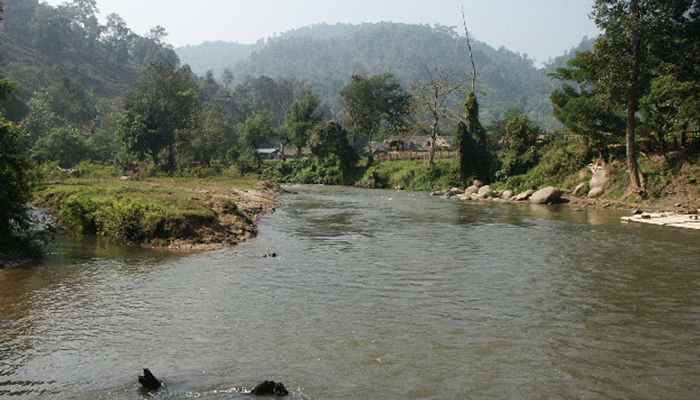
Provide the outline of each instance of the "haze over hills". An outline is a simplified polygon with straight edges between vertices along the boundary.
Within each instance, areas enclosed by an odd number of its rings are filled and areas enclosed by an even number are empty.
[[[264,75],[274,78],[292,79],[307,82],[335,113],[341,108],[339,92],[353,74],[372,74],[394,73],[407,88],[429,78],[430,73],[438,68],[458,80],[467,81],[469,68],[467,57],[466,40],[453,28],[442,26],[416,25],[384,22],[384,23],[313,25],[290,31],[254,45],[242,45],[237,43],[211,42],[175,49],[183,63],[189,63],[195,73],[202,74],[211,69],[218,78],[225,67],[230,67],[238,83],[246,78]],[[551,67],[537,68],[532,59],[502,47],[497,49],[477,40],[474,47],[475,58],[478,65],[480,89],[483,93],[482,115],[487,120],[498,118],[511,109],[520,109],[547,127],[556,126],[548,96],[557,85],[547,75],[552,68],[563,65],[575,54],[574,50],[552,61]],[[589,48],[593,41],[585,39],[580,48]]]

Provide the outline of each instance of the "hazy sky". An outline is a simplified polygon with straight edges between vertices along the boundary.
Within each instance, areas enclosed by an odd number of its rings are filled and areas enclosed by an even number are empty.
[[[195,44],[209,40],[221,40],[248,43],[291,29],[314,23],[348,22],[352,23],[384,21],[454,25],[461,24],[458,12],[460,0],[196,0],[192,1],[174,0],[97,0],[103,15],[113,12],[120,14],[137,33],[144,33],[157,24],[165,26],[170,34],[169,41],[176,46]],[[597,31],[588,17],[594,0],[462,0],[475,38],[496,47],[503,46],[528,55],[540,62],[546,61],[579,43],[584,35],[593,36]],[[61,4],[64,0],[48,0],[52,4]]]

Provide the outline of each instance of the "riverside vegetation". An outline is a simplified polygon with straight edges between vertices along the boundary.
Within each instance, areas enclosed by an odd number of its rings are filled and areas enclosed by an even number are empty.
[[[269,199],[258,203],[246,194],[259,178],[285,183],[315,183],[429,191],[468,187],[476,177],[495,190],[517,192],[551,186],[582,194],[593,177],[595,197],[636,205],[697,207],[700,136],[700,11],[697,1],[621,0],[594,2],[592,17],[603,33],[538,71],[527,57],[488,48],[466,36],[448,28],[389,24],[308,28],[263,43],[240,68],[244,75],[225,68],[218,78],[211,70],[198,77],[167,42],[167,32],[159,25],[143,36],[135,34],[116,13],[101,22],[95,0],[72,0],[55,7],[35,0],[8,0],[5,7],[4,31],[0,32],[0,149],[2,256],[32,240],[28,202],[49,207],[60,220],[75,231],[99,235],[121,242],[179,247],[178,240],[190,241],[182,247],[236,242],[253,225],[248,222],[260,208],[270,207]],[[310,47],[339,59],[351,54],[373,54],[381,50],[352,47],[359,37],[381,37],[396,49],[426,54],[404,70],[393,62],[365,67],[366,74],[309,68],[313,58],[294,61],[295,49]],[[389,137],[452,137],[459,159],[449,160],[375,162],[375,147]],[[288,161],[264,160],[265,148],[276,148]],[[406,47],[401,31],[426,46]],[[318,71],[319,79],[311,79],[301,72]],[[272,56],[289,62],[265,62]]]

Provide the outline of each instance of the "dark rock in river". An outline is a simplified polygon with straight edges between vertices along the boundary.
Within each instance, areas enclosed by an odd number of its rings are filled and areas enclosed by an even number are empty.
[[[273,381],[265,381],[254,388],[250,393],[257,396],[281,396],[279,397],[287,396],[289,393],[285,387],[282,383],[277,383]]]
[[[155,391],[159,390],[162,386],[161,381],[154,376],[148,368],[143,370],[144,375],[139,377],[139,382],[143,387],[145,389],[149,391]]]

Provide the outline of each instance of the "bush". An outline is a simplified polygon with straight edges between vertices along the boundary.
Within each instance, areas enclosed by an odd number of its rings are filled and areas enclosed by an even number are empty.
[[[349,173],[345,170],[341,161],[336,156],[330,156],[326,159],[322,160],[309,159],[282,161],[267,163],[261,175],[261,179],[271,180],[280,183],[311,184],[340,185],[351,183]]]
[[[575,142],[568,142],[563,139],[559,139],[552,142],[545,147],[541,152],[542,154],[539,163],[524,174],[508,177],[499,185],[515,191],[522,191],[530,189],[536,189],[546,186],[555,186],[564,187],[573,183],[568,180],[586,166],[590,158],[590,153],[583,144]]]
[[[66,225],[79,234],[92,234],[104,237],[114,241],[122,243],[139,244],[156,237],[161,225],[167,219],[166,210],[152,204],[132,201],[128,199],[96,199],[90,196],[73,195],[67,199],[58,202],[58,217]]]
[[[375,164],[369,168],[358,182],[358,186],[369,188],[380,188],[387,189],[400,188],[415,191],[431,191],[439,189],[445,189],[460,185],[459,172],[459,164],[457,160],[438,160],[432,170],[424,161],[387,161]]]

